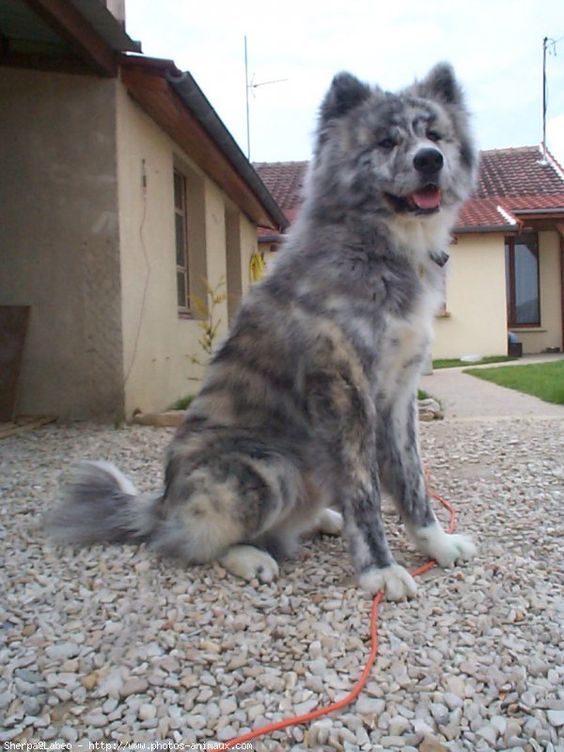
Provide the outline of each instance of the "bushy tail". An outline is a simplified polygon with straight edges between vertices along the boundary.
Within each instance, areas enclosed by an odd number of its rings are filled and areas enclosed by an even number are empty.
[[[81,462],[72,468],[70,479],[63,485],[61,502],[45,516],[46,533],[57,543],[84,545],[103,542],[141,542],[149,539],[159,525],[159,518],[156,510],[161,494],[139,494],[129,479],[110,463],[100,462]]]

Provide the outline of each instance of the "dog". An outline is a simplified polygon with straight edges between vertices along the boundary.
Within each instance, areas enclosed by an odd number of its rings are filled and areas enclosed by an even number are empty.
[[[279,561],[295,552],[301,534],[314,528],[346,535],[359,586],[372,595],[381,590],[393,601],[415,595],[415,580],[394,558],[386,540],[381,513],[381,488],[388,490],[417,549],[446,567],[474,556],[476,549],[469,537],[444,532],[431,507],[419,454],[416,397],[419,376],[429,353],[433,317],[440,303],[449,238],[460,206],[473,190],[478,160],[462,90],[449,63],[440,63],[423,79],[396,94],[371,87],[347,72],[336,75],[321,105],[314,153],[306,182],[301,210],[270,272],[245,298],[229,334],[209,364],[200,393],[195,397],[167,452],[164,489],[152,494],[138,494],[132,483],[111,463],[80,463],[64,488],[61,503],[48,515],[47,528],[54,541],[77,544],[147,541],[157,551],[190,564],[218,560],[227,570],[248,580],[271,581],[278,575]]]

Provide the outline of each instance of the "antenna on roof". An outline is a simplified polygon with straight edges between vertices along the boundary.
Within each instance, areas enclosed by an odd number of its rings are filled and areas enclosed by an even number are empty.
[[[251,150],[250,143],[250,120],[249,97],[249,92],[259,87],[287,81],[289,79],[279,79],[256,83],[254,81],[254,75],[249,83],[248,68],[248,54],[247,37],[245,34],[244,39],[244,50],[245,72],[246,117],[247,150],[247,158],[250,162],[250,154]]]
[[[542,91],[543,95],[542,100],[542,155],[541,164],[547,164],[546,132],[547,93],[546,68],[546,58],[548,39],[545,35],[543,39],[543,58],[542,81]]]
[[[546,64],[547,49],[549,44],[551,45],[553,54],[556,55],[556,44],[564,38],[563,36],[558,39],[551,39],[545,36],[543,39],[543,58],[542,81],[543,94],[542,113],[542,157],[538,164],[544,165],[548,165],[546,137],[546,125],[547,103],[547,87]]]

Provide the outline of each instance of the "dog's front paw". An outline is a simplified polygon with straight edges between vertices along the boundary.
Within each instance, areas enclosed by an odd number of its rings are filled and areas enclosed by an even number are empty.
[[[359,586],[371,595],[383,590],[388,600],[396,601],[415,596],[417,590],[417,586],[414,579],[406,569],[396,563],[383,568],[371,567],[363,572],[359,576]]]
[[[413,532],[418,549],[427,554],[437,562],[443,568],[451,566],[457,562],[471,559],[477,554],[477,548],[470,538],[461,534],[447,534],[438,523],[417,530]]]
[[[441,567],[448,567],[460,561],[465,561],[473,558],[477,552],[477,548],[470,538],[462,534],[445,534],[445,537],[438,548],[433,557]]]
[[[257,579],[265,584],[271,582],[278,576],[279,568],[277,563],[267,552],[250,545],[236,545],[229,549],[219,560],[222,566],[233,574],[247,580]]]

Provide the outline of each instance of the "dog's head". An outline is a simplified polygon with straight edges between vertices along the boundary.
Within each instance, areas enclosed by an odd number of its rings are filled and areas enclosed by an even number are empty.
[[[310,179],[318,198],[327,209],[341,207],[344,211],[355,206],[383,218],[408,217],[421,218],[457,208],[469,195],[473,187],[477,165],[477,154],[470,135],[469,118],[461,89],[449,64],[441,63],[434,67],[425,79],[398,93],[385,92],[378,88],[371,88],[348,73],[339,73],[334,79],[321,107],[314,163]]]

